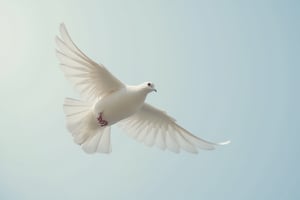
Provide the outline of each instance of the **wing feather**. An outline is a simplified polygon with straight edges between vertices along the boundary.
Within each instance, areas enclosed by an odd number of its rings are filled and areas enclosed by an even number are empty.
[[[65,76],[74,86],[80,93],[83,98],[87,100],[92,100],[100,98],[113,91],[119,90],[124,87],[124,84],[111,74],[102,64],[98,64],[91,59],[82,52],[75,44],[72,40],[64,24],[60,24],[60,32],[61,38],[57,36],[56,39],[56,43],[59,50],[56,50],[56,54],[60,62],[62,71],[64,72]]]
[[[175,153],[179,153],[181,149],[191,153],[198,153],[198,149],[213,150],[216,146],[225,144],[229,143],[229,141],[222,143],[214,143],[207,141],[195,136],[177,124],[173,118],[169,116],[164,112],[150,105],[145,103],[139,112],[130,117],[126,119],[121,121],[121,127],[132,137],[138,141],[150,146],[154,145],[158,147],[163,150],[167,149]]]
[[[155,138],[155,131],[154,133],[153,128],[152,126],[148,126],[146,130],[145,129],[146,134],[145,141],[144,139],[144,144],[151,147],[152,146],[153,146]]]

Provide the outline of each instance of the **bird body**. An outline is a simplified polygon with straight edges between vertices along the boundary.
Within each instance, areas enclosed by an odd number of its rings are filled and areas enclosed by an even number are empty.
[[[105,96],[97,101],[94,105],[94,113],[95,117],[98,117],[99,113],[103,113],[103,118],[109,123],[106,125],[112,125],[132,115],[138,111],[143,105],[149,90],[145,90],[142,86],[126,86],[119,90],[113,92]]]
[[[63,107],[66,118],[66,125],[73,137],[75,143],[79,144],[86,153],[111,153],[111,148],[110,133],[112,125],[117,124],[126,131],[129,136],[148,146],[156,146],[163,150],[167,149],[173,152],[178,153],[182,149],[191,153],[197,153],[199,149],[211,150],[220,145],[228,144],[229,141],[221,143],[213,143],[199,138],[177,124],[175,119],[166,114],[167,113],[146,103],[145,100],[148,94],[156,90],[153,83],[149,82],[145,82],[139,85],[130,86],[123,83],[115,77],[101,64],[96,63],[82,52],[75,44],[68,33],[64,24],[60,24],[60,30],[61,38],[56,36],[56,41],[58,48],[56,52],[57,56],[60,61],[61,68],[65,76],[74,86],[79,92],[81,96],[81,100],[66,98]]]

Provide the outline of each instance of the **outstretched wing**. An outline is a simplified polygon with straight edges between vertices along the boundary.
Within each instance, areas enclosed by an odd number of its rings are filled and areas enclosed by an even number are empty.
[[[68,79],[74,84],[75,88],[79,91],[83,98],[90,100],[104,96],[107,94],[122,88],[124,84],[112,75],[102,64],[98,64],[85,55],[75,44],[70,37],[64,24],[60,24],[60,32],[61,38],[56,35],[56,41],[58,48],[56,52],[60,62],[63,71],[67,79]]]
[[[193,135],[189,132],[177,124],[174,119],[169,116],[164,112],[150,105],[145,103],[139,112],[130,117],[125,119],[120,122],[121,127],[128,133],[128,135],[141,142],[149,146],[157,145],[161,149],[168,149],[173,152],[178,153],[180,152],[180,149],[193,153],[198,153],[198,149],[214,150],[216,146],[221,145],[227,144],[231,141],[220,143],[214,143],[206,141]]]

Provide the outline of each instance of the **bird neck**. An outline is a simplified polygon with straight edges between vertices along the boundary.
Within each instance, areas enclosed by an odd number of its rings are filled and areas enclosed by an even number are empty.
[[[146,88],[141,85],[136,85],[138,86],[134,85],[136,86],[127,86],[127,89],[130,93],[135,94],[145,99],[147,95],[150,92],[146,89],[148,88]]]

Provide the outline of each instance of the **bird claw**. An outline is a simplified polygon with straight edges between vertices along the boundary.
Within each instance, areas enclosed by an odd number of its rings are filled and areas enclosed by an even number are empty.
[[[108,122],[102,118],[102,113],[103,115],[102,111],[100,114],[99,112],[99,115],[97,119],[99,124],[100,124],[101,127],[106,126],[107,126]]]

